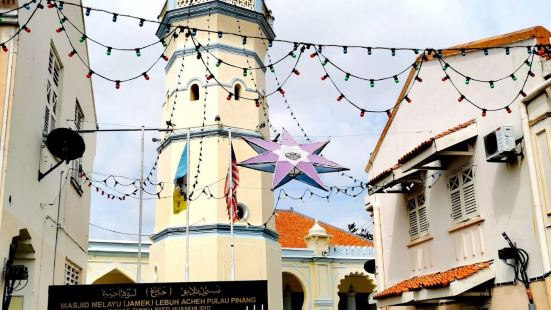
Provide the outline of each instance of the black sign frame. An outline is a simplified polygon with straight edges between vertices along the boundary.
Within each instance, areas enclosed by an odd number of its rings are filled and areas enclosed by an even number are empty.
[[[122,284],[92,285],[79,285],[49,286],[48,310],[86,309],[101,310],[246,310],[268,310],[268,296],[267,281],[258,281],[206,282],[172,283]]]

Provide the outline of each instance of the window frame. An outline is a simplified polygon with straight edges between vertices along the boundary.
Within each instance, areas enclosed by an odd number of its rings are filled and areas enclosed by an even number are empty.
[[[64,276],[64,285],[78,285],[82,283],[82,274],[83,268],[79,266],[67,258],[65,261]],[[76,277],[74,276],[72,275],[76,275]]]
[[[448,191],[448,200],[450,208],[450,217],[453,224],[459,224],[470,220],[476,217],[480,216],[480,212],[478,202],[478,197],[476,189],[476,173],[474,165],[469,165],[461,168],[448,175],[446,184]],[[456,179],[456,182],[452,182],[452,179]]]
[[[63,66],[60,58],[53,45],[51,43],[48,58],[48,75],[46,83],[46,99],[43,120],[43,136],[47,136],[58,124],[58,115],[60,110],[61,100],[61,96],[62,72]]]
[[[194,83],[190,86],[189,90],[190,92],[190,96],[189,98],[190,102],[199,101],[200,99],[200,89],[199,84],[195,83]]]
[[[406,208],[408,221],[409,225],[409,229],[408,233],[410,237],[411,241],[413,241],[421,238],[430,235],[430,223],[428,215],[428,203],[427,196],[425,191],[421,191],[408,195],[405,200],[406,204]],[[413,225],[413,220],[415,220],[415,224]]]
[[[242,95],[243,87],[240,83],[236,83],[234,86],[234,100],[239,101],[241,99]]]

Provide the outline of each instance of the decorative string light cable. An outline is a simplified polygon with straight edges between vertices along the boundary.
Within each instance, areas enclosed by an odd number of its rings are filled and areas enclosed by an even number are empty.
[[[343,99],[351,105],[360,111],[360,117],[364,117],[366,113],[386,113],[390,118],[391,114],[391,111],[400,103],[405,99],[408,103],[412,101],[409,95],[411,90],[417,82],[422,82],[422,80],[419,76],[421,69],[426,58],[426,54],[424,52],[423,57],[421,57],[417,60],[418,64],[414,65],[414,70],[416,70],[415,77],[411,83],[409,88],[406,92],[403,98],[399,98],[398,102],[391,108],[383,110],[376,110],[363,108],[358,104],[351,100],[343,93],[325,67],[321,57],[318,53],[316,56],[320,62],[321,66],[327,77],[339,94],[337,98],[338,103],[343,100]]]
[[[141,57],[142,51],[159,44],[161,44],[165,47],[169,46],[168,45],[168,41],[175,31],[180,30],[176,27],[160,39],[156,39],[154,42],[140,46],[131,48],[126,48],[118,47],[106,44],[99,41],[89,36],[82,30],[75,25],[59,8],[59,6],[56,6],[57,10],[61,16],[61,18],[59,21],[61,25],[57,32],[65,31],[64,26],[65,22],[69,23],[75,31],[77,31],[81,35],[80,42],[83,43],[87,41],[95,43],[95,44],[105,48],[107,51],[107,55],[110,56],[113,51],[131,52],[135,52],[137,57]]]
[[[183,75],[184,73],[186,56],[183,52],[181,58],[181,63],[177,77],[176,85],[175,89],[173,93],[174,96],[169,119],[165,122],[167,130],[168,129],[174,128],[174,124],[173,120],[175,111],[176,110],[179,91],[181,87]],[[157,169],[158,164],[160,157],[160,153],[157,153],[155,161],[148,173],[148,176],[151,177]],[[161,141],[161,145],[167,142],[170,136],[170,132],[166,132],[164,136]],[[185,51],[189,38],[185,36],[183,48]],[[168,104],[170,97],[166,99],[166,104]],[[177,38],[175,38],[173,43],[175,43]],[[191,13],[188,9],[188,15]],[[189,23],[189,17],[186,22]]]
[[[19,29],[4,41],[0,42],[0,46],[4,52],[8,52],[9,50],[6,44],[17,37],[22,31],[24,31],[28,33],[31,33],[31,28],[27,27],[39,9],[43,9],[45,7],[41,4],[43,0],[39,0],[39,1],[35,8],[32,12],[29,17],[23,25],[19,27]],[[0,15],[0,19],[4,17],[10,15],[5,15],[12,12],[15,10],[19,10],[22,8],[18,6],[18,8],[5,12]],[[31,3],[35,2],[36,0],[25,3],[22,7],[28,7]]]
[[[249,35],[245,35],[237,33],[224,31],[214,31],[209,29],[193,28],[193,32],[208,32],[219,36],[228,35],[250,39],[258,39],[268,41],[270,45],[276,42],[297,45],[303,45],[326,48],[334,48],[341,49],[345,55],[352,49],[360,49],[365,50],[369,55],[370,51],[381,50],[388,51],[392,55],[396,55],[397,52],[405,52],[418,53],[424,50],[432,50],[442,54],[446,52],[459,52],[464,53],[472,51],[481,51],[488,52],[492,50],[505,50],[519,48],[527,48],[532,46],[521,45],[507,46],[509,47],[499,46],[492,46],[468,48],[458,47],[445,48],[439,49],[433,48],[429,49],[405,47],[388,47],[378,46],[356,45],[348,45],[329,43],[321,43],[294,41],[282,39],[269,39],[264,37]],[[152,23],[164,26],[168,28],[178,27],[167,23],[138,16],[85,6],[81,4],[54,0],[49,0],[48,3],[52,3],[53,6],[66,5],[75,6],[79,7],[85,11],[85,15],[88,16],[93,12],[100,12],[111,16],[113,20],[117,21],[119,17],[122,17],[137,20],[140,27],[146,23]],[[551,52],[551,44],[545,45],[538,45],[547,53]]]
[[[375,83],[377,82],[389,80],[393,79],[397,85],[399,82],[399,77],[410,70],[411,68],[415,68],[417,63],[416,59],[412,64],[407,66],[407,67],[400,71],[384,77],[364,77],[354,74],[349,71],[343,69],[343,68],[336,64],[321,52],[317,51],[310,55],[311,58],[315,58],[319,53],[324,60],[322,63],[323,67],[329,64],[344,74],[344,80],[348,81],[352,78],[364,81],[368,81],[371,87],[375,87]],[[322,81],[330,77],[327,74],[323,76],[321,78]]]
[[[162,59],[168,62],[168,58],[165,54],[168,48],[168,44],[165,48],[162,55],[158,58],[143,72],[137,75],[122,79],[117,79],[111,78],[103,74],[97,72],[93,70],[81,56],[77,51],[75,47],[66,31],[60,31],[63,32],[71,49],[68,55],[72,58],[75,54],[88,72],[86,75],[87,78],[91,78],[94,75],[108,81],[115,83],[116,90],[120,88],[122,83],[130,82],[139,78],[144,78],[147,80],[151,79],[148,74],[158,63]],[[178,37],[173,36],[180,30],[173,30],[171,40],[173,40]],[[60,10],[56,10],[59,19],[61,19]]]
[[[503,110],[508,111],[506,112],[511,113],[510,105],[512,104],[521,96],[525,97],[524,87],[525,87],[529,78],[535,76],[531,70],[533,63],[535,53],[532,53],[530,59],[525,62],[528,67],[527,73],[522,85],[521,89],[516,95],[509,103],[504,106],[497,108],[486,108],[476,103],[463,94],[451,77],[447,74],[444,68],[444,63],[441,57],[437,57],[438,61],[439,61],[443,71],[447,78],[442,81],[449,81],[453,87],[457,92],[459,96],[458,101],[459,102],[465,101],[482,111],[482,116],[485,117],[488,112],[493,112]]]
[[[204,134],[206,123],[207,103],[209,82],[212,75],[209,69],[209,56],[207,53],[206,61],[202,58],[199,50],[197,50],[197,58],[201,58],[202,63],[205,65],[205,73],[206,79],[204,88],[205,94],[203,101],[203,115],[202,124],[200,129],[201,135],[199,142],[199,155],[196,174],[194,176],[194,181],[191,188],[191,192],[189,196],[190,200],[192,200],[194,196],[195,190],[198,184],[201,166],[203,159],[203,152]],[[210,30],[211,9],[209,6],[207,21],[207,26]],[[209,47],[211,41],[210,32],[208,32],[207,37],[207,47]],[[198,49],[192,36],[191,40]],[[204,190],[203,190],[200,195],[204,193]]]
[[[476,78],[461,72],[448,62],[447,62],[442,58],[440,58],[442,64],[443,64],[442,68],[446,71],[450,69],[457,74],[464,78],[467,85],[471,82],[477,82],[482,83],[489,84],[491,88],[494,88],[493,84],[498,82],[511,79],[511,80],[516,81],[517,79],[516,75],[534,56],[532,52],[530,52],[527,58],[511,73],[501,77],[493,79],[484,79]]]
[[[227,87],[221,83],[218,79],[210,70],[206,64],[199,50],[209,50],[203,46],[192,36],[191,36],[195,46],[196,50],[198,51],[197,58],[201,60],[206,68],[208,72],[208,77],[216,82],[224,91],[228,93],[228,97],[230,100],[233,95],[232,91],[227,89]],[[284,88],[280,87],[264,95],[259,98],[254,98],[246,97],[242,96],[241,99],[258,102],[258,100],[267,98],[277,93],[285,94]],[[294,65],[293,68],[289,74],[284,80],[282,84],[283,86],[287,83],[291,76],[295,74],[296,68],[301,60],[302,52],[297,56],[297,60]]]

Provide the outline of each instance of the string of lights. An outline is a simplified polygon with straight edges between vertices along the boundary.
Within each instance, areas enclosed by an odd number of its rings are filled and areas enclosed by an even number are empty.
[[[444,64],[441,57],[436,57],[440,63],[446,78],[441,80],[445,81],[449,81],[459,96],[458,101],[460,103],[464,101],[467,102],[478,109],[482,111],[482,115],[484,118],[487,114],[487,112],[494,112],[504,110],[508,113],[512,113],[510,106],[521,96],[526,97],[524,90],[529,78],[536,75],[531,71],[535,54],[536,53],[532,53],[530,59],[525,62],[525,64],[528,68],[527,73],[522,85],[521,89],[511,101],[505,105],[501,107],[495,108],[490,108],[484,107],[473,100],[469,98],[461,91],[453,80],[446,72],[444,68]],[[464,82],[468,85],[468,79]],[[489,87],[493,88],[492,86]]]
[[[8,16],[13,12],[15,12],[23,9],[30,10],[33,3],[36,3],[36,0],[32,0],[27,2],[19,6],[9,10],[4,11],[1,13],[0,14],[0,21],[2,21],[2,18],[6,16]],[[41,3],[40,5],[43,9],[43,5]]]
[[[209,74],[211,74],[209,68],[209,62],[210,58],[208,53],[206,57],[206,62],[201,56],[200,52],[198,50],[197,58],[201,58],[201,60],[205,66],[206,84],[205,82],[204,90],[205,94],[203,100],[203,115],[202,124],[200,129],[201,135],[199,142],[199,156],[197,166],[197,171],[194,176],[194,180],[191,188],[191,192],[189,196],[191,201],[194,196],[195,190],[199,182],[199,178],[201,166],[203,159],[203,152],[204,134],[207,119],[206,115],[207,111],[207,103],[209,80]],[[209,8],[207,20],[207,26],[210,30],[211,9]],[[210,45],[211,37],[210,36],[210,31],[207,36],[207,47],[211,46]],[[194,38],[192,36],[191,40],[197,48]],[[203,190],[200,195],[202,195],[205,191]]]
[[[440,58],[442,64],[443,64],[442,68],[446,71],[450,69],[457,74],[461,76],[465,79],[466,85],[469,85],[470,82],[476,82],[488,84],[492,88],[494,88],[494,84],[502,81],[511,79],[513,81],[517,81],[517,77],[516,74],[529,62],[531,58],[533,58],[532,52],[529,52],[527,58],[522,61],[520,65],[516,67],[514,71],[501,77],[493,79],[484,79],[476,78],[461,72],[448,62],[447,62],[442,58]],[[447,74],[446,76],[443,78],[447,78]]]
[[[399,99],[397,103],[391,108],[382,110],[377,110],[362,108],[360,105],[353,101],[343,93],[337,84],[334,79],[329,73],[327,69],[323,64],[326,60],[322,60],[320,53],[316,55],[327,78],[335,88],[339,94],[337,98],[337,102],[341,102],[343,99],[352,106],[360,111],[360,117],[364,117],[366,113],[386,113],[390,118],[391,112],[401,101],[405,100],[409,103],[412,101],[409,94],[414,85],[418,82],[422,82],[422,78],[418,77],[426,57],[425,58],[426,54],[424,52],[423,57],[419,58],[413,67],[416,71],[414,80],[410,84],[409,88],[403,97]],[[395,81],[399,82],[396,77]],[[371,85],[374,87],[374,84]]]
[[[239,33],[224,31],[214,31],[209,29],[193,28],[193,32],[202,32],[215,34],[220,38],[226,35],[234,36],[247,39],[257,39],[267,41],[271,47],[275,43],[281,43],[297,45],[305,45],[308,47],[317,47],[318,50],[322,50],[325,48],[334,48],[341,49],[343,54],[347,54],[352,49],[357,49],[364,50],[369,55],[376,50],[388,51],[391,55],[395,56],[399,52],[409,52],[417,55],[423,51],[434,51],[440,54],[448,52],[456,52],[466,53],[472,51],[484,51],[485,53],[494,50],[509,50],[517,48],[528,48],[532,46],[521,45],[507,46],[509,47],[499,46],[492,46],[465,48],[464,47],[432,48],[398,47],[371,46],[365,45],[347,45],[331,43],[321,43],[294,41],[282,39],[269,39],[263,36],[245,35]],[[47,0],[48,7],[57,7],[67,5],[79,7],[84,10],[86,16],[90,16],[92,12],[100,12],[110,16],[112,21],[115,22],[121,17],[137,20],[138,26],[142,27],[147,23],[152,23],[164,26],[169,29],[178,27],[162,21],[154,20],[138,16],[101,9],[83,5],[78,3],[72,3],[55,0]],[[551,44],[546,45],[539,45],[538,50],[543,50],[547,53],[551,52]],[[0,17],[6,13],[5,11]],[[30,3],[35,1],[31,1],[27,3]]]
[[[8,52],[9,50],[6,44],[17,37],[18,37],[21,32],[24,31],[27,33],[31,33],[32,29],[28,26],[32,19],[35,15],[39,9],[43,9],[44,7],[42,3],[43,0],[39,0],[39,1],[35,8],[32,12],[27,20],[19,27],[17,31],[16,31],[4,41],[0,42],[0,46],[4,52]],[[31,3],[35,2],[36,0],[25,3],[22,6],[6,12],[0,13],[0,21],[5,17],[9,17],[11,12],[17,11],[23,8],[30,8]]]
[[[175,90],[173,94],[173,100],[169,119],[165,122],[167,130],[173,128],[175,125],[173,121],[175,111],[176,111],[179,90],[182,84],[182,79],[185,67],[185,63],[186,55],[182,54],[181,58],[181,62],[177,78]],[[148,177],[152,177],[154,173],[157,169],[160,157],[160,153],[157,153],[155,161],[148,173]],[[170,132],[166,132],[161,141],[160,141],[162,146],[168,140],[170,136]],[[183,48],[185,49],[188,43],[189,37],[185,36]],[[170,97],[166,99],[166,104],[168,104]],[[190,14],[189,9],[187,14]],[[187,20],[189,24],[189,17]],[[174,38],[175,42],[177,38]]]
[[[393,79],[396,84],[400,83],[399,82],[399,77],[410,70],[416,66],[417,61],[415,61],[410,65],[398,72],[384,77],[376,77],[378,78],[370,77],[363,77],[349,72],[344,69],[340,66],[336,64],[321,52],[315,52],[310,55],[311,58],[314,58],[319,55],[325,60],[321,64],[325,66],[328,64],[340,71],[344,74],[344,80],[348,81],[352,78],[360,80],[367,81],[370,83],[371,87],[375,87],[375,82],[384,81]],[[326,75],[322,76],[321,79],[322,81],[327,79],[330,76]]]
[[[122,78],[118,79],[109,77],[104,74],[99,73],[92,69],[77,51],[67,32],[68,31],[60,31],[64,34],[71,49],[71,51],[67,54],[71,58],[76,55],[77,57],[88,72],[86,75],[86,78],[92,78],[92,76],[96,76],[108,81],[115,83],[115,88],[120,89],[122,83],[126,83],[143,77],[146,81],[150,79],[149,72],[159,63],[161,59],[168,61],[168,57],[165,55],[168,45],[165,48],[162,55],[153,62],[146,70],[139,74],[126,78]],[[59,19],[61,20],[60,10],[56,10]],[[177,38],[174,35],[170,38],[173,40]],[[174,29],[173,35],[177,33]]]
[[[61,17],[59,21],[60,27],[55,30],[59,33],[65,30],[64,24],[67,23],[76,31],[80,34],[80,43],[91,42],[103,47],[106,49],[106,55],[109,56],[111,55],[113,51],[119,51],[126,52],[130,51],[135,53],[137,57],[141,57],[141,53],[148,48],[156,45],[161,44],[165,47],[169,46],[168,45],[167,40],[179,29],[177,28],[173,29],[160,39],[155,40],[154,42],[137,47],[129,48],[125,48],[108,45],[97,40],[87,35],[84,31],[79,28],[63,13],[61,9],[57,5],[57,10]]]
[[[218,78],[211,72],[209,68],[206,64],[200,51],[201,50],[209,50],[203,46],[193,37],[192,37],[195,47],[198,52],[197,54],[197,58],[202,61],[207,70],[207,80],[213,80],[228,94],[227,99],[230,100],[234,95],[231,90],[228,90],[226,86],[222,84]],[[261,99],[265,99],[279,92],[282,95],[286,93],[282,87],[278,87],[277,89],[267,93],[267,94],[254,98],[242,96],[239,98],[246,100],[257,102]],[[300,72],[296,68],[301,60],[302,52],[298,56],[295,54],[296,61],[291,71],[287,77],[283,81],[282,85],[285,85],[289,80],[292,75],[300,75]],[[270,71],[276,70],[272,67],[269,67]]]

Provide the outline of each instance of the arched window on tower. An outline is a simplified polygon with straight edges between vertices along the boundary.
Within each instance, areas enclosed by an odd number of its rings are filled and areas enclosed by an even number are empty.
[[[242,87],[240,84],[236,84],[234,87],[234,96],[235,100],[240,100]]]
[[[200,99],[199,88],[198,84],[193,84],[190,89],[190,101],[196,101]]]

